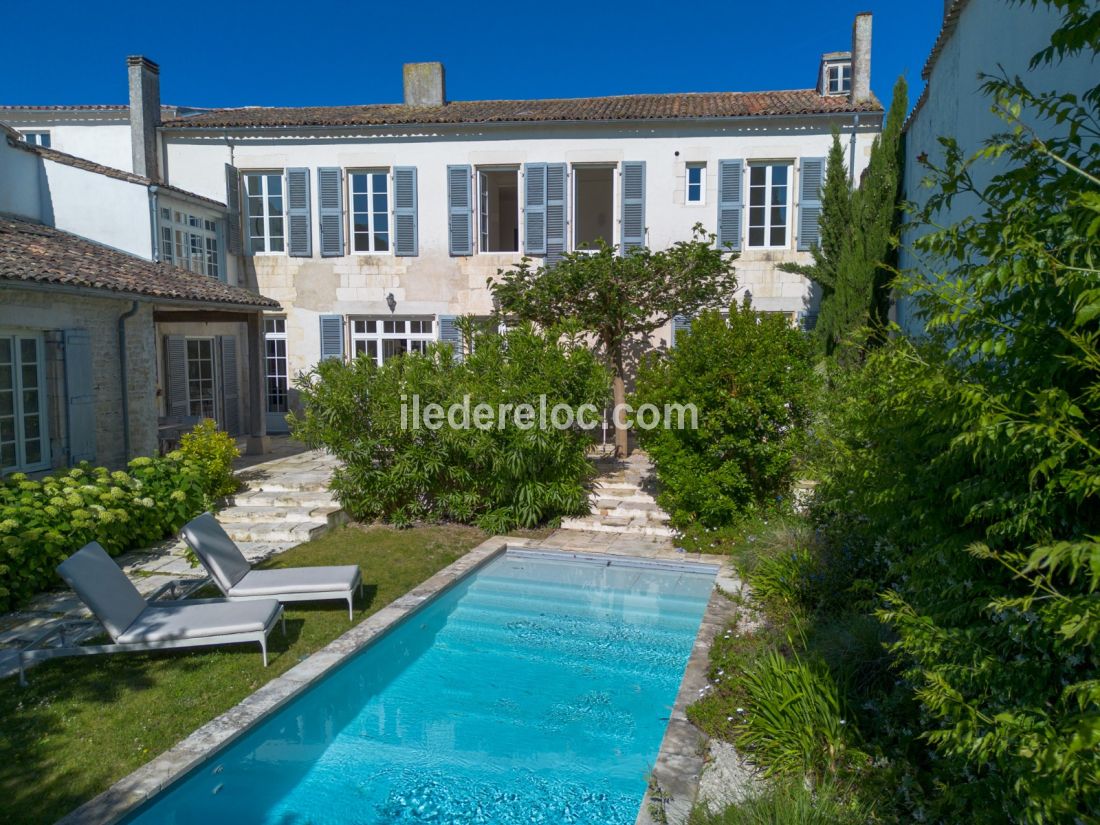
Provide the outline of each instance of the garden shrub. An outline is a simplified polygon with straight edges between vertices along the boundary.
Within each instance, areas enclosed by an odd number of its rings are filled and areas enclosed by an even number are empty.
[[[661,409],[673,404],[694,404],[698,411],[698,428],[637,430],[640,444],[651,456],[661,486],[658,499],[677,527],[686,528],[694,524],[720,528],[741,520],[754,511],[767,510],[788,497],[798,457],[805,440],[814,383],[810,341],[782,315],[755,311],[747,304],[731,307],[728,320],[711,311],[693,319],[691,331],[677,335],[676,347],[666,353],[655,353],[642,360],[633,405],[652,404]]]
[[[531,404],[538,415],[542,395],[549,411],[560,402],[575,409],[587,403],[602,411],[609,395],[609,374],[578,339],[559,330],[538,332],[527,324],[502,335],[470,331],[466,357],[456,361],[448,344],[432,345],[424,355],[413,353],[378,365],[368,358],[323,361],[297,381],[304,413],[289,418],[294,435],[313,446],[322,447],[343,461],[333,477],[332,490],[351,515],[359,520],[384,519],[398,524],[448,520],[477,524],[490,532],[502,532],[516,526],[528,526],[588,511],[587,482],[593,470],[585,455],[592,439],[582,430],[517,426],[510,411],[499,425],[498,405]],[[413,428],[415,396],[422,414],[429,403],[470,409],[472,422],[479,404],[491,405],[492,426]]]
[[[233,472],[233,462],[240,454],[234,438],[227,433],[217,429],[216,422],[211,419],[203,419],[192,430],[182,436],[179,450],[185,459],[193,460],[199,467],[204,483],[204,491],[208,500],[208,508],[212,507],[217,500],[234,493],[239,489],[239,483]]]
[[[64,472],[33,481],[23,474],[13,474],[0,482],[0,611],[12,609],[37,593],[60,582],[54,568],[86,543],[97,540],[112,556],[165,539],[210,505],[212,492],[227,489],[225,437],[203,426],[185,448],[162,457],[141,457],[131,461],[126,471],[112,471],[85,463]]]

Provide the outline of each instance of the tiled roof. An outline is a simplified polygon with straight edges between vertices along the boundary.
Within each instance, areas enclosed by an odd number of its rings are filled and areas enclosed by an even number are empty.
[[[13,145],[52,161],[108,177],[146,186],[156,185],[159,189],[205,203],[217,208],[226,209],[225,204],[171,185],[156,182],[149,178],[130,172],[113,168],[50,148],[29,144],[21,140],[11,140]]]
[[[362,126],[536,122],[667,120],[871,112],[883,112],[877,98],[855,106],[844,96],[825,96],[812,89],[743,93],[730,92],[638,95],[590,98],[482,101],[453,101],[437,107],[412,107],[400,104],[289,108],[256,107],[212,110],[205,113],[170,119],[163,124],[170,128],[235,128],[333,126]]]
[[[134,298],[156,301],[193,303],[233,308],[279,309],[279,303],[256,293],[164,263],[155,263],[63,231],[11,215],[0,214],[0,286],[16,284],[56,285],[98,290]]]

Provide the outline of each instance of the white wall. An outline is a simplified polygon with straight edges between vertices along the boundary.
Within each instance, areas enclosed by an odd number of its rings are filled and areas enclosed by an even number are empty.
[[[132,155],[129,120],[124,112],[121,119],[116,111],[99,115],[89,112],[78,117],[46,111],[41,113],[25,114],[13,113],[5,114],[5,122],[19,131],[49,131],[51,148],[119,170],[132,171]]]
[[[149,196],[147,186],[116,179],[45,159],[40,159],[45,185],[43,190],[42,221],[58,228],[147,259],[151,257],[151,232]]]
[[[917,158],[923,153],[937,166],[943,155],[937,137],[954,137],[967,155],[975,153],[986,139],[1010,127],[991,111],[992,101],[981,92],[979,74],[1000,74],[1000,65],[1010,78],[1019,75],[1033,91],[1081,92],[1097,82],[1097,66],[1089,56],[1080,56],[1053,66],[1029,70],[1030,57],[1049,44],[1050,36],[1059,24],[1059,14],[1041,3],[1036,7],[999,0],[970,0],[961,12],[956,27],[934,65],[923,106],[913,115],[906,134],[905,171],[906,198],[924,204],[929,193],[919,185],[928,173]],[[931,275],[942,268],[942,263],[920,257],[912,245],[922,231],[914,227],[903,233],[900,267]],[[959,196],[949,212],[940,215],[938,224],[949,225],[976,211],[977,205],[971,197]],[[897,321],[908,332],[918,333],[922,327],[911,300],[900,299],[897,308]],[[987,181],[1004,164],[986,161],[972,170],[978,184]],[[1023,116],[1040,134],[1052,134],[1058,127]]]
[[[737,264],[740,287],[751,291],[758,308],[797,313],[811,304],[811,284],[800,276],[780,272],[775,265],[783,261],[809,261],[809,253],[796,253],[798,159],[827,155],[833,123],[851,131],[852,116],[763,120],[713,124],[554,125],[451,129],[425,134],[233,137],[231,146],[216,132],[206,139],[187,132],[164,131],[164,150],[171,184],[220,200],[225,198],[224,163],[231,162],[240,170],[282,170],[289,167],[310,167],[314,258],[306,259],[277,254],[246,257],[246,280],[254,278],[262,294],[280,301],[288,315],[288,347],[292,372],[312,365],[319,356],[318,315],[389,315],[385,295],[394,294],[398,315],[487,314],[493,309],[485,280],[519,261],[523,253],[496,253],[452,258],[447,251],[446,165],[505,166],[537,162],[596,163],[646,162],[646,207],[647,245],[659,249],[690,237],[695,222],[714,232],[717,222],[717,175],[719,159],[788,160],[795,164],[789,249],[744,252]],[[417,166],[419,254],[415,259],[381,255],[320,258],[316,168],[333,166],[349,169]],[[707,191],[704,205],[685,204],[685,163],[707,163]],[[856,177],[865,168],[879,118],[863,115],[856,151]],[[620,180],[615,173],[615,242],[619,242]]]

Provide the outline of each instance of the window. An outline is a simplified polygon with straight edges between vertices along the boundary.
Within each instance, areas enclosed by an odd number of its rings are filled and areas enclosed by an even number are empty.
[[[351,206],[353,251],[360,253],[389,252],[390,245],[388,173],[384,169],[349,173],[349,183],[351,194]]]
[[[845,94],[849,92],[851,87],[851,63],[835,63],[826,66],[826,90],[827,94]]]
[[[41,146],[47,148],[51,146],[50,131],[29,131],[23,133],[24,140],[27,144]]]
[[[214,338],[194,338],[186,341],[187,355],[188,415],[216,419],[215,406],[215,383]]]
[[[375,318],[377,319],[352,319],[351,324],[352,356],[364,355],[379,364],[389,359],[410,352],[426,353],[428,344],[434,340],[432,318],[400,319]]]
[[[487,169],[478,171],[479,225],[479,252],[514,252],[519,250],[519,219],[518,174],[516,169]]]
[[[17,470],[26,471],[45,468],[49,462],[49,449],[46,420],[44,341],[40,335],[0,335],[0,471],[8,472]]]
[[[574,166],[574,249],[595,248],[599,239],[614,243],[614,233],[612,220],[614,211],[613,192],[614,167],[596,167]]]
[[[283,174],[277,172],[245,173],[249,244],[251,252],[269,252],[276,253],[285,251]]]
[[[697,163],[687,164],[686,171],[686,202],[690,204],[702,204],[704,201],[705,187],[705,164]]]
[[[777,248],[786,247],[788,243],[788,225],[791,165],[786,163],[750,165],[749,182],[749,199],[748,246],[762,248]]]
[[[161,259],[194,272],[216,278],[222,275],[217,221],[162,207],[160,211]]]
[[[288,409],[288,373],[286,323],[286,318],[271,317],[264,320],[265,328],[265,346],[267,385],[266,389],[267,409],[268,413],[286,413]]]

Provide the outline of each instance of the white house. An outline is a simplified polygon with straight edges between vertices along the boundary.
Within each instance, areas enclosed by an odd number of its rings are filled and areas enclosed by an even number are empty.
[[[644,244],[657,249],[688,238],[697,223],[739,252],[739,292],[751,292],[755,307],[811,323],[817,303],[809,280],[778,270],[780,262],[807,261],[816,239],[824,161],[835,129],[843,137],[853,178],[858,181],[882,121],[882,107],[870,91],[871,15],[862,13],[854,22],[852,51],[825,53],[807,88],[787,91],[665,94],[553,100],[448,101],[442,64],[406,65],[403,103],[297,108],[181,109],[161,106],[157,65],[143,58],[130,58],[129,135],[118,128],[121,112],[97,107],[102,125],[89,126],[91,108],[7,107],[0,116],[33,139],[84,157],[120,157],[126,142],[134,172],[227,205],[227,219],[214,230],[227,261],[215,276],[259,291],[283,307],[265,318],[268,426],[276,430],[293,399],[289,378],[324,358],[363,354],[380,360],[424,347],[431,339],[457,340],[456,316],[487,316],[493,311],[487,281],[526,256],[551,264],[565,251],[589,247],[600,238],[624,248]],[[170,242],[176,229],[155,218],[155,260],[180,260],[180,245]],[[665,328],[657,342],[671,343],[673,331]],[[190,229],[181,227],[186,254]]]
[[[1059,26],[1062,14],[1051,4],[1010,3],[1005,0],[944,0],[942,26],[921,75],[927,83],[905,125],[905,199],[923,205],[930,191],[920,184],[929,175],[920,158],[939,166],[942,159],[941,136],[955,139],[966,156],[977,152],[988,138],[1012,128],[992,110],[993,101],[981,91],[982,75],[1021,77],[1033,92],[1054,91],[1079,95],[1096,83],[1097,68],[1090,52],[1033,69],[1029,66],[1032,56],[1050,44],[1051,35]],[[903,231],[899,267],[930,276],[942,269],[944,264],[919,253],[913,244],[924,230],[910,223]],[[936,220],[942,226],[950,225],[977,211],[978,205],[972,197],[960,195]],[[897,322],[908,333],[919,333],[923,328],[912,299],[901,297],[895,307]],[[983,185],[1003,166],[997,161],[983,161],[971,169],[976,184]],[[1025,112],[1023,118],[1040,136],[1060,127]]]

